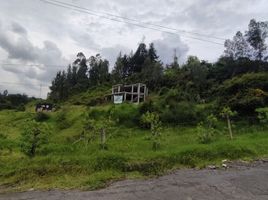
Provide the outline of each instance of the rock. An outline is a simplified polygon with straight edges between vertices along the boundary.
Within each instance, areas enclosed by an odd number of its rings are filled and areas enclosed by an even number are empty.
[[[225,165],[223,162],[222,167],[227,168],[228,167],[226,163]]]
[[[212,169],[213,170],[218,168],[214,165],[210,165],[209,164],[208,169]]]

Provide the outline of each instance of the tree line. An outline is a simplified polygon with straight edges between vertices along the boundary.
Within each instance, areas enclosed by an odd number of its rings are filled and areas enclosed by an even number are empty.
[[[243,110],[247,105],[251,104],[255,107],[260,104],[263,105],[267,102],[267,89],[266,73],[268,69],[268,53],[266,40],[268,36],[268,22],[258,22],[252,18],[249,24],[248,29],[244,34],[239,30],[232,39],[225,42],[225,50],[220,58],[214,63],[201,60],[194,56],[189,56],[186,62],[180,66],[176,55],[171,63],[165,64],[160,60],[153,43],[149,44],[148,46],[144,43],[140,43],[135,51],[128,54],[119,53],[113,68],[109,73],[109,64],[108,60],[102,58],[100,54],[87,58],[82,52],[78,53],[75,61],[69,66],[67,70],[59,71],[53,80],[50,89],[49,98],[54,101],[64,101],[69,97],[77,93],[90,90],[92,88],[102,85],[106,85],[142,82],[148,85],[151,92],[158,92],[160,95],[168,93],[167,97],[172,101],[208,102],[216,99],[223,104],[231,104],[234,108]],[[246,81],[251,81],[247,88],[242,88]],[[248,102],[244,102],[245,96]],[[241,90],[235,87],[241,87]]]

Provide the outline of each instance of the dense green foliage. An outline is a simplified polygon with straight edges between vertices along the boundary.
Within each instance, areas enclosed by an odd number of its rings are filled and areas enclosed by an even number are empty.
[[[8,94],[8,92],[9,91],[5,90],[2,95],[0,92],[0,110],[7,109],[15,109],[19,111],[23,111],[25,110],[25,106],[24,105],[28,103],[33,98],[28,98],[27,95],[15,94]]]
[[[103,120],[109,116],[114,108],[110,105],[91,108],[80,106],[63,105],[61,110],[54,113],[49,113],[49,119],[27,129],[27,139],[23,140],[24,130],[28,125],[26,121],[31,120],[36,116],[31,112],[0,111],[1,128],[4,132],[0,137],[0,185],[7,189],[23,190],[31,188],[76,188],[91,189],[101,187],[111,180],[161,174],[167,170],[182,166],[197,167],[204,167],[209,163],[219,164],[222,159],[254,158],[268,155],[268,139],[266,126],[255,125],[250,126],[243,122],[236,122],[233,128],[234,138],[231,142],[224,122],[214,120],[212,115],[203,121],[203,131],[214,130],[212,138],[205,136],[201,138],[195,126],[181,126],[168,127],[163,125],[161,132],[161,144],[157,151],[152,151],[152,145],[154,141],[151,130],[134,126],[124,125],[116,123],[109,125],[106,130],[106,142],[107,150],[100,149],[100,133],[99,129],[103,127]],[[38,141],[34,157],[28,157],[21,150],[22,140],[29,151],[31,144],[35,144],[32,135],[35,126],[44,129],[46,125],[50,127],[51,134],[44,134]],[[59,118],[71,123],[63,129],[58,126]],[[89,131],[83,136],[90,138],[89,142],[80,139],[85,128]],[[84,122],[91,119],[95,122],[93,126]],[[140,106],[136,106],[136,110],[139,114]],[[65,117],[60,116],[63,111],[66,113]],[[90,118],[84,117],[86,112]],[[117,114],[115,118],[123,115]]]
[[[110,74],[109,71],[109,63],[98,54],[87,59],[83,53],[78,53],[77,58],[67,71],[62,71],[58,73],[52,83],[51,92],[48,97],[56,102],[69,99],[78,94],[84,91],[91,93],[99,87],[104,87],[109,88],[112,84],[141,82],[146,83],[149,89],[150,93],[155,93],[161,95],[161,100],[156,102],[158,111],[161,111],[160,117],[163,122],[176,124],[181,123],[197,123],[199,114],[196,110],[194,104],[201,103],[213,102],[219,111],[223,106],[228,106],[232,109],[237,111],[240,116],[245,115],[251,116],[255,114],[255,109],[266,105],[268,100],[267,95],[268,88],[267,79],[268,66],[267,57],[265,53],[267,49],[266,41],[268,29],[267,23],[251,20],[249,28],[244,35],[238,32],[234,39],[226,41],[226,49],[224,54],[216,63],[209,63],[205,61],[200,61],[196,56],[190,56],[184,64],[178,65],[178,59],[175,54],[173,63],[164,65],[159,58],[153,43],[151,43],[148,48],[145,43],[140,43],[136,51],[128,55],[123,55],[120,53]],[[80,102],[78,103],[93,106],[109,102],[109,91],[87,102]]]
[[[48,143],[48,139],[49,133],[48,126],[47,128],[46,124],[42,124],[34,121],[27,121],[23,132],[22,132],[20,140],[21,146],[21,151],[30,157],[34,157],[36,153],[42,146],[44,144]]]

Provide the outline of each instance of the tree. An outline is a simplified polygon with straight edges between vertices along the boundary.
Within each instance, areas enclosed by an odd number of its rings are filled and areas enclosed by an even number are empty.
[[[231,110],[230,107],[224,107],[221,112],[220,115],[227,120],[227,125],[231,141],[233,139],[233,135],[231,122],[230,118],[236,115],[237,114],[236,112]]]
[[[181,88],[194,97],[193,100],[198,101],[200,101],[202,96],[207,92],[208,81],[207,80],[208,72],[208,68],[209,64],[208,63],[204,61],[200,61],[196,56],[189,56],[187,61],[180,71],[181,71],[181,80],[180,84]]]
[[[160,144],[161,134],[162,124],[159,118],[159,115],[155,113],[147,112],[146,113],[142,115],[141,119],[141,123],[150,127],[151,132],[153,141],[153,150],[156,150],[160,148]]]
[[[142,67],[142,72],[141,70],[140,76],[141,80],[139,81],[146,83],[147,87],[148,87],[152,90],[156,89],[159,84],[160,83],[163,75],[163,68],[161,63],[159,62],[151,62],[150,58],[148,57],[145,61]]]
[[[21,145],[21,151],[30,157],[34,157],[36,155],[36,151],[45,144],[47,144],[49,141],[49,134],[50,134],[48,126],[44,123],[41,123],[33,121],[28,121],[25,126],[24,129],[24,130],[21,135],[20,141]]]
[[[248,58],[252,60],[264,61],[268,59],[267,50],[266,39],[268,36],[268,22],[258,22],[254,19],[252,19],[249,24],[248,29],[245,33],[244,36],[239,30],[233,38],[233,40],[226,40],[225,43],[225,48],[224,55],[225,57],[229,57],[235,60],[239,59],[240,58]]]
[[[90,57],[89,61],[90,67],[89,74],[90,84],[93,86],[99,85],[109,81],[109,62],[106,60],[104,58],[104,61],[98,53],[95,57],[93,56]]]
[[[224,52],[225,54],[225,56],[230,57],[235,60],[239,59],[240,58],[251,58],[252,49],[246,39],[240,31],[239,30],[233,38],[233,40],[226,40],[224,46],[225,44],[225,48],[226,48]]]
[[[76,74],[77,76],[77,82],[76,89],[78,89],[80,91],[85,91],[88,87],[89,81],[88,74],[88,70],[87,61],[85,55],[81,52],[77,54],[77,58],[74,63],[75,66],[77,66],[77,70],[78,69]]]
[[[100,141],[99,145],[102,150],[108,149],[107,142],[107,133],[112,126],[114,125],[114,121],[112,119],[111,115],[112,113],[110,112],[108,117],[104,117],[101,122],[91,118],[91,117],[87,115],[85,118],[84,124],[84,128],[82,132],[79,140],[75,141],[75,143],[79,142],[80,141],[84,141],[86,142],[86,146],[90,143],[88,142],[95,140],[99,134]]]
[[[157,62],[157,61],[159,57],[157,54],[156,50],[153,43],[151,43],[149,44],[148,57],[149,57],[151,62]]]
[[[225,81],[217,88],[218,94],[219,105],[228,105],[232,109],[237,111],[241,115],[248,115],[255,116],[255,108],[265,107],[268,102],[268,92],[267,94],[268,86],[268,73],[247,73],[240,76],[237,76],[231,79]]]
[[[215,133],[216,133],[216,129],[215,128],[218,120],[217,119],[213,114],[209,114],[211,115],[208,115],[205,121],[205,123],[202,122],[198,124],[196,130],[197,128],[198,138],[199,142],[203,144],[207,144],[213,141]]]
[[[5,97],[8,96],[8,90],[4,90],[3,93],[4,98]]]
[[[267,46],[265,43],[265,41],[268,36],[268,22],[258,22],[254,19],[252,19],[249,24],[248,29],[248,31],[246,31],[246,36],[247,40],[252,47],[253,47],[256,52],[254,56],[255,56],[257,60],[261,60],[265,59],[266,60],[268,58],[264,58],[264,54],[267,48]]]
[[[131,60],[132,68],[131,72],[137,73],[141,72],[142,68],[142,66],[144,62],[148,55],[148,52],[146,48],[146,44],[142,43],[140,43],[138,47]]]
[[[119,82],[123,81],[123,80],[125,77],[124,71],[124,67],[123,58],[121,52],[120,53],[116,60],[114,68],[112,71],[112,77],[115,83],[116,81],[116,83]]]
[[[67,88],[66,81],[66,75],[65,71],[59,71],[56,75],[56,76],[52,82],[52,85],[50,87],[51,92],[50,94],[50,98],[55,101],[59,101],[63,100],[67,98],[69,94],[69,88]]]

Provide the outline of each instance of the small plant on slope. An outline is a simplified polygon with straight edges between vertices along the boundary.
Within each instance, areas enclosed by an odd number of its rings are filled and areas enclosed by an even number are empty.
[[[74,143],[83,140],[86,142],[86,146],[88,145],[90,141],[92,141],[97,138],[98,133],[100,137],[100,149],[105,150],[103,149],[108,149],[107,142],[107,130],[111,128],[114,124],[114,122],[111,118],[111,114],[110,112],[109,117],[103,117],[103,119],[99,120],[97,120],[93,119],[88,116],[85,118],[84,127],[79,140]]]
[[[20,140],[21,146],[21,151],[25,154],[30,157],[34,157],[36,153],[37,149],[38,149],[43,145],[48,143],[49,142],[48,138],[49,139],[50,132],[48,127],[47,124],[43,123],[41,123],[31,120],[33,121],[28,121],[25,126],[23,133],[22,132]]]
[[[198,138],[199,142],[203,144],[207,144],[211,142],[212,142],[214,136],[216,132],[216,129],[215,129],[217,121],[218,121],[216,117],[212,114],[206,118],[206,122],[205,124],[202,122],[198,124],[196,130],[197,128]]]
[[[151,131],[153,142],[153,149],[156,150],[160,148],[160,144],[161,134],[162,124],[159,118],[159,115],[155,113],[146,112],[146,113],[142,115],[141,120],[142,124],[147,125],[149,125]]]
[[[224,107],[221,112],[220,115],[224,118],[226,119],[229,133],[231,141],[233,138],[232,126],[230,118],[238,114],[237,113],[236,111],[232,111],[229,107]]]

